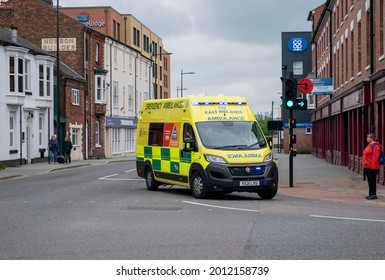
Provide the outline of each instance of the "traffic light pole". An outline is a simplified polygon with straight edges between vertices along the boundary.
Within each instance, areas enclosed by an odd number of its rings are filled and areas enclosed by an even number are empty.
[[[291,141],[291,137],[293,134],[293,127],[292,125],[289,125],[289,139],[290,139],[289,144],[289,187],[292,188],[293,186],[293,142]],[[289,124],[290,124],[290,120],[294,119],[293,118],[293,109],[289,109]]]

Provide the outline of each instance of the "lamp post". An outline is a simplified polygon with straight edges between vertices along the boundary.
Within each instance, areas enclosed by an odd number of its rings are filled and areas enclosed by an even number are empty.
[[[181,69],[181,87],[180,89],[181,93],[181,97],[183,97],[183,89],[184,91],[183,84],[183,75],[195,74],[195,72],[183,72],[183,69]]]
[[[57,23],[56,46],[56,51],[57,77],[57,129],[56,133],[57,135],[57,139],[59,142],[59,146],[62,142],[60,138],[60,116],[61,112],[60,107],[60,69],[59,62],[60,64],[59,51],[60,53],[59,46],[59,41],[60,43],[59,36],[59,0],[57,0]]]

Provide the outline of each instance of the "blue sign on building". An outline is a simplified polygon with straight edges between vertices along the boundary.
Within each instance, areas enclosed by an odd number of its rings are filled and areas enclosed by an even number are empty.
[[[288,49],[292,52],[302,52],[306,50],[308,46],[308,43],[306,39],[301,37],[293,37],[295,38],[290,38],[288,41]]]
[[[315,79],[311,79],[313,86],[312,94],[315,95],[332,95],[334,92],[334,85],[333,78],[313,78]]]
[[[106,127],[111,128],[137,128],[137,126],[138,120],[136,119],[121,118],[113,117],[106,117]]]
[[[305,128],[310,127],[310,128],[312,127],[312,123],[310,122],[297,122],[296,125],[297,128]],[[285,128],[289,128],[288,122],[283,122],[283,127]]]

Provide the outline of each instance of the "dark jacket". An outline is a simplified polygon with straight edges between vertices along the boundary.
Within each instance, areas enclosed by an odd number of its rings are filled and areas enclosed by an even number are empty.
[[[56,140],[51,140],[53,139],[49,140],[49,150],[54,152],[57,151],[58,151],[58,141]]]
[[[73,147],[72,142],[70,141],[64,141],[63,147],[63,151],[67,153],[70,153]]]

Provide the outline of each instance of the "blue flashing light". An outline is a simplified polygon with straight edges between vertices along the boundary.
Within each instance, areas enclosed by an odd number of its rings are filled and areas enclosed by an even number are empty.
[[[254,170],[261,171],[262,169],[262,167],[258,166],[254,168],[256,169]]]

